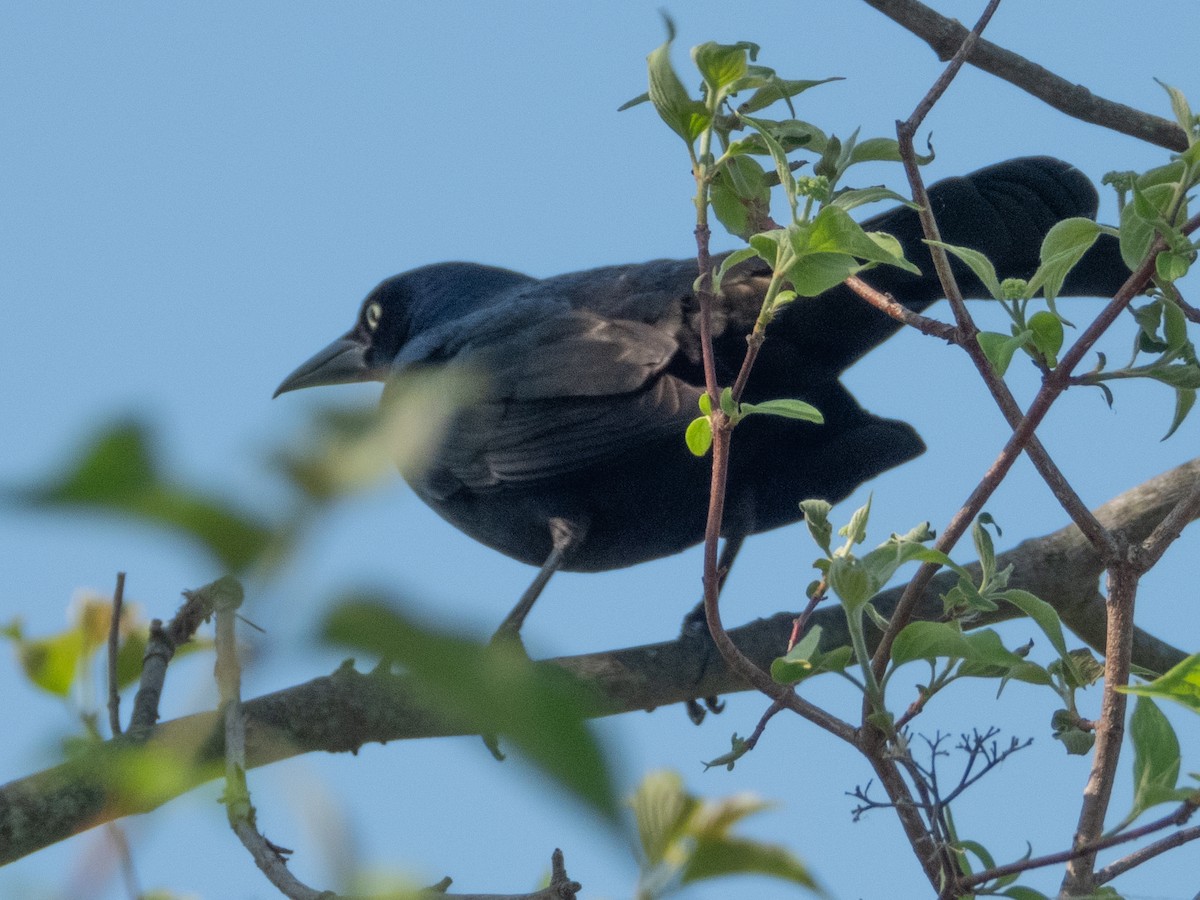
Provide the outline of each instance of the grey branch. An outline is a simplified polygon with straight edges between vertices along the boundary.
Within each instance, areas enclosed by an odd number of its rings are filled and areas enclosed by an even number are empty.
[[[1043,67],[1015,53],[981,38],[967,60],[970,64],[1011,83],[1071,117],[1117,131],[1168,149],[1181,152],[1187,148],[1187,136],[1176,124],[1166,119],[1096,95],[1082,85],[1073,84]],[[968,34],[968,29],[957,20],[943,16],[916,0],[864,0],[870,5],[926,42],[943,61],[951,59]]]
[[[308,752],[353,752],[366,743],[463,734],[435,709],[418,702],[407,679],[378,670],[364,675],[347,663],[334,673],[246,702],[246,767],[255,768]],[[105,742],[88,755],[0,786],[0,865],[103,823],[156,808],[186,788],[179,784],[168,797],[129,796],[111,774],[117,755],[133,746],[128,737]],[[612,715],[749,689],[703,645],[689,639],[547,661],[570,671],[596,688],[595,716]],[[1097,588],[1103,567],[1099,555],[1074,525],[1051,534],[1026,541],[999,558],[998,565],[1016,567],[1010,586],[1027,589],[1055,606],[1066,625],[1091,647],[1104,648],[1104,601]],[[1193,460],[1122,494],[1094,512],[1105,527],[1122,530],[1131,542],[1144,541],[1173,510],[1189,501],[1200,478],[1200,459]],[[141,747],[171,755],[175,771],[188,773],[188,788],[221,776],[223,724],[217,712],[205,712],[161,723]],[[753,622],[729,632],[743,653],[762,668],[785,651],[795,613],[787,612]],[[1161,673],[1186,657],[1184,652],[1138,629],[1134,639],[1134,662]],[[849,643],[840,607],[819,610],[810,621],[823,627],[823,650]],[[918,604],[917,616],[932,619],[942,614],[940,596],[954,584],[956,575],[939,574]],[[893,588],[877,597],[876,606],[887,616],[903,588]],[[974,626],[1019,616],[1014,608],[979,618]]]

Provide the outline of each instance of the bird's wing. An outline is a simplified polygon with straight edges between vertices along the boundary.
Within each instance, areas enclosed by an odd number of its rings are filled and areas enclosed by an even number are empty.
[[[672,324],[609,318],[592,311],[540,298],[515,298],[426,334],[407,345],[396,363],[399,371],[419,365],[446,364],[466,367],[483,374],[485,398],[459,414],[450,428],[428,480],[430,492],[442,496],[462,486],[477,490],[513,482],[533,482],[615,462],[666,435],[677,434],[682,447],[685,424],[697,414],[698,389],[663,373],[679,348]]]

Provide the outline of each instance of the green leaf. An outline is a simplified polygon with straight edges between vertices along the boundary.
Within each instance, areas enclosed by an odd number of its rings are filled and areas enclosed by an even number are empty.
[[[1164,281],[1172,282],[1180,279],[1187,275],[1194,255],[1190,252],[1182,252],[1167,250],[1159,253],[1155,261],[1157,276]]]
[[[971,248],[952,245],[943,242],[926,240],[927,245],[940,247],[949,253],[957,257],[968,266],[994,299],[1003,299],[1004,297],[993,265],[985,255]]]
[[[771,76],[763,86],[758,88],[736,111],[740,114],[748,114],[764,109],[778,101],[791,98],[815,86],[843,79],[838,76],[815,80],[789,80]],[[740,86],[734,86],[740,90]]]
[[[1181,794],[1176,788],[1180,770],[1180,747],[1174,731],[1168,720],[1151,699],[1138,698],[1130,722],[1130,734],[1134,749],[1134,790],[1133,807],[1126,821],[1131,822],[1143,811],[1158,804],[1183,799],[1188,792]]]
[[[829,520],[829,515],[832,509],[831,504],[824,500],[816,499],[806,499],[799,503],[806,524],[814,540],[827,556],[831,555],[832,526]]]
[[[720,44],[710,41],[693,47],[691,53],[692,59],[704,80],[712,97],[721,98],[727,93],[727,89],[746,74],[749,58],[756,56],[759,49],[758,45],[748,42],[740,42],[732,45]]]
[[[882,238],[874,235],[868,235],[856,221],[850,217],[844,208],[831,204],[823,207],[811,223],[811,229],[805,234],[803,246],[794,243],[797,252],[828,253],[847,254],[867,261],[896,265],[918,275],[920,270],[904,259],[898,242],[890,234]]]
[[[1173,352],[1181,350],[1188,342],[1187,317],[1177,304],[1165,298],[1162,304],[1162,318],[1163,334],[1168,350]]]
[[[685,431],[685,441],[690,451],[694,456],[702,457],[707,454],[712,445],[713,437],[711,422],[707,416],[694,418]],[[707,393],[701,396],[707,397]]]
[[[787,279],[799,296],[808,297],[815,297],[840,284],[862,267],[854,257],[845,254],[823,253],[808,253],[787,269]]]
[[[831,200],[831,204],[845,210],[849,210],[864,205],[885,200],[899,203],[915,210],[918,206],[904,196],[882,186],[872,186],[872,187],[842,190]]]
[[[1166,208],[1176,194],[1172,183],[1154,183],[1141,186],[1142,180],[1133,188],[1133,202],[1126,204],[1121,213],[1119,245],[1123,260],[1130,269],[1136,269],[1144,260],[1156,235],[1156,230]],[[1142,178],[1158,176],[1161,170],[1155,170]]]
[[[823,631],[820,625],[812,627],[796,645],[784,656],[773,660],[770,669],[772,679],[781,684],[793,685],[813,676],[824,672],[844,670],[853,657],[853,650],[848,646],[841,646],[822,653],[818,650]]]
[[[723,258],[713,278],[712,290],[714,294],[720,294],[724,279],[730,270],[745,261],[758,255],[758,251],[753,247],[745,247],[730,253]]]
[[[1200,653],[1188,657],[1159,678],[1145,684],[1118,686],[1117,690],[1136,695],[1173,700],[1200,714]]]
[[[855,510],[847,524],[838,530],[838,534],[847,538],[847,546],[864,543],[872,504],[873,495],[870,495],[866,503]]]
[[[745,874],[758,874],[790,882],[815,890],[816,884],[803,863],[784,847],[739,837],[713,837],[699,840],[682,873],[682,883],[687,884],[726,875]]]
[[[1025,345],[1032,337],[1032,331],[1025,330],[1016,335],[1012,336],[994,332],[978,332],[977,337],[978,343],[991,364],[998,377],[1003,377],[1016,351]]]
[[[648,55],[649,99],[664,122],[690,146],[709,123],[710,119],[703,103],[690,97],[676,73],[670,61],[670,51],[674,36],[673,23],[667,18],[668,40]]]
[[[1045,310],[1037,312],[1028,319],[1028,327],[1032,334],[1032,343],[1045,359],[1046,363],[1051,369],[1057,365],[1058,354],[1063,344],[1064,338],[1064,331],[1061,319],[1054,313]]]
[[[1038,625],[1060,657],[1072,684],[1083,685],[1087,682],[1074,657],[1067,647],[1059,616],[1055,608],[1028,591],[1018,589],[1011,589],[997,595],[1013,605]]]
[[[829,585],[848,612],[857,609],[877,593],[881,585],[872,582],[868,571],[857,558],[850,556],[835,556],[831,562],[829,574]]]
[[[1076,217],[1061,220],[1053,226],[1044,238],[1040,251],[1041,264],[1030,282],[1033,291],[1040,287],[1046,299],[1053,301],[1057,296],[1067,275],[1096,241],[1101,232],[1101,226],[1091,219]]]
[[[1196,122],[1185,95],[1178,89],[1156,78],[1154,79],[1169,95],[1172,110],[1177,122],[1181,128],[1189,137],[1189,141],[1195,138]]]
[[[740,411],[743,417],[753,414],[766,414],[791,419],[801,420],[823,425],[824,419],[820,411],[815,407],[803,401],[795,399],[773,399],[754,404],[746,403],[741,404]]]
[[[787,229],[774,229],[769,231],[754,234],[749,239],[749,244],[762,259],[775,270],[779,269],[787,254],[792,252]]]
[[[173,483],[160,473],[147,426],[128,420],[110,426],[88,443],[65,469],[39,485],[20,491],[17,498],[42,509],[89,509],[118,514],[155,525],[168,527],[189,537],[213,555],[224,568],[237,573],[263,556],[272,539],[272,530],[257,519],[205,493]]]
[[[1161,440],[1165,440],[1171,437],[1186,418],[1195,404],[1197,392],[1193,389],[1181,389],[1176,389],[1176,405],[1174,415],[1168,431]]]
[[[955,659],[965,659],[971,651],[958,624],[924,621],[914,621],[904,627],[897,636],[892,647],[892,659],[896,666],[918,660],[933,660],[940,657]]]
[[[657,865],[666,860],[669,849],[684,833],[688,823],[700,805],[700,801],[686,792],[681,778],[677,773],[669,771],[657,771],[649,774],[642,780],[631,800],[638,832],[645,860],[652,865]]]
[[[1193,363],[1184,363],[1156,367],[1146,370],[1147,376],[1178,389],[1191,390],[1200,389],[1200,365]]]
[[[854,145],[849,158],[850,165],[871,161],[897,162],[901,160],[898,140],[891,138],[878,137],[868,139]]]
[[[617,826],[618,809],[608,763],[586,720],[599,709],[599,700],[594,691],[559,667],[531,662],[520,647],[508,641],[483,644],[414,624],[376,596],[357,595],[337,602],[323,624],[322,635],[327,642],[383,658],[405,667],[417,697],[463,733],[502,735],[512,742],[527,759],[565,789]]]

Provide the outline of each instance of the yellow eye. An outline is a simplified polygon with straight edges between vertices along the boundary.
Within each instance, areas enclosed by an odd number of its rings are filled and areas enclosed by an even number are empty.
[[[376,302],[372,302],[364,308],[363,319],[368,331],[374,332],[377,328],[380,322],[382,315],[382,305]]]

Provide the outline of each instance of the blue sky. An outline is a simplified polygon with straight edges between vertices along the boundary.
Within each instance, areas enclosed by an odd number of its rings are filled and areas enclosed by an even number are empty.
[[[297,435],[305,407],[328,401],[363,402],[377,393],[369,386],[269,400],[284,374],[351,323],[361,297],[383,277],[426,263],[459,258],[503,265],[536,275],[691,253],[689,174],[683,147],[646,106],[617,114],[618,105],[644,90],[644,57],[664,36],[655,4],[221,3],[11,4],[0,14],[0,229],[0,387],[4,416],[0,485],[27,482],[59,464],[102,423],[133,413],[152,424],[180,477],[268,514],[287,497],[265,462],[272,448]],[[314,884],[333,887],[346,860],[410,871],[428,882],[450,873],[461,891],[519,891],[531,887],[557,845],[590,897],[626,897],[635,878],[631,856],[518,764],[496,765],[474,739],[367,748],[359,757],[306,757],[252,776],[268,837],[296,849],[295,870]],[[379,491],[339,503],[277,580],[253,587],[247,614],[266,630],[246,677],[252,695],[329,672],[341,659],[311,639],[323,600],[348,583],[400,588],[423,617],[484,635],[498,622],[533,571],[474,544],[424,508],[397,478]],[[749,733],[766,703],[745,694],[698,731],[675,708],[601,723],[627,787],[652,768],[680,768],[691,789],[712,796],[753,789],[781,802],[750,831],[793,846],[839,898],[925,896],[919,872],[887,812],[852,825],[845,793],[870,775],[821,732],[778,716],[762,748],[733,771],[702,774],[697,761],[725,751],[729,732]],[[751,40],[763,45],[762,61],[793,78],[846,77],[803,96],[800,116],[839,134],[890,135],[941,69],[928,48],[861,3],[780,2],[669,4],[678,26],[677,63],[701,40]],[[1006,429],[964,360],[936,342],[905,333],[848,373],[847,382],[867,409],[914,423],[931,448],[925,456],[873,483],[875,535],[949,518],[1002,445]],[[99,515],[71,516],[0,508],[0,621],[22,615],[30,632],[57,630],[76,590],[109,590],[117,568],[129,572],[129,594],[152,615],[169,616],[180,593],[221,573],[183,540]],[[1200,99],[1194,56],[1200,26],[1192,2],[1008,2],[1002,5],[988,36],[1111,98],[1169,115],[1157,77]],[[1048,738],[1049,702],[1015,685],[995,705],[962,689],[922,724],[929,732],[996,723],[1037,741],[982,784],[959,818],[960,831],[1000,835],[991,849],[1005,859],[1065,847],[1087,767]],[[954,176],[1009,157],[1045,152],[1068,159],[1091,176],[1164,162],[1164,152],[1057,114],[1012,87],[968,69],[928,120],[938,154],[928,177]],[[699,594],[699,556],[694,552],[615,573],[556,577],[524,632],[535,657],[593,651],[669,639]],[[1096,393],[1072,392],[1048,419],[1043,438],[1087,502],[1095,504],[1194,455],[1200,428],[1194,418],[1162,444],[1174,400],[1166,390],[1127,384],[1110,411]],[[128,824],[142,882],[206,898],[273,896],[228,832],[212,786]],[[814,552],[802,527],[752,539],[725,593],[725,620],[733,624],[796,605]],[[95,831],[0,871],[0,895],[120,897],[116,883],[90,875],[104,838]],[[0,780],[38,769],[71,717],[0,666],[0,696],[11,725],[0,754]],[[1189,563],[1200,547],[1191,533],[1142,586],[1146,627],[1189,650],[1200,646]],[[1006,529],[1002,546],[1061,527],[1066,517],[1023,461],[988,508]],[[1185,898],[1197,890],[1193,844],[1126,881],[1130,896]],[[171,673],[165,716],[212,706],[208,660],[190,660]],[[811,688],[818,702],[853,703],[843,684],[826,679]],[[1174,715],[1185,748],[1200,738],[1196,724]],[[879,166],[862,176],[900,187],[897,172]],[[747,881],[756,897],[792,896],[790,891]],[[966,21],[981,5],[941,4]],[[732,881],[688,896],[728,897]],[[1032,372],[1015,372],[1013,382],[1030,397]],[[1017,624],[1004,633],[1020,643],[1030,631]],[[1106,195],[1100,217],[1114,219],[1115,203]]]

